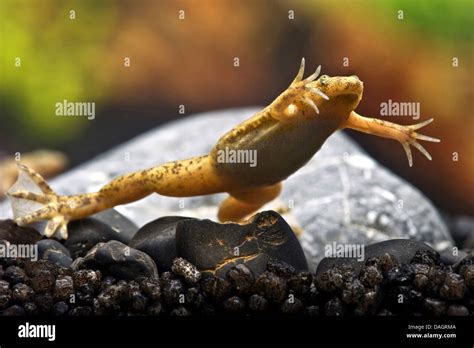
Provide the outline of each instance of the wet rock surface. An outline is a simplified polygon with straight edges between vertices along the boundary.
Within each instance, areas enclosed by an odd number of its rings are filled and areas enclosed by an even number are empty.
[[[38,258],[51,261],[61,266],[66,267],[70,266],[72,262],[72,258],[71,258],[69,250],[65,246],[59,242],[53,239],[44,239],[37,242],[38,250]]]
[[[64,244],[70,252],[73,258],[85,255],[92,247],[101,242],[107,242],[111,240],[115,240],[126,244],[128,244],[138,229],[131,221],[113,209],[111,209],[94,215],[84,219],[73,221],[68,224],[69,237]]]
[[[176,248],[175,236],[176,234],[176,227],[179,221],[189,219],[185,217],[180,217],[170,216],[156,219],[139,229],[130,242],[129,246],[142,251],[150,255],[155,262],[160,272],[170,271],[173,260],[178,256]]]
[[[72,265],[72,269],[82,269],[86,268],[99,269],[105,274],[109,274],[120,279],[134,279],[138,277],[149,277],[154,278],[158,277],[158,272],[155,264],[151,257],[140,251],[132,248],[118,241],[108,241],[110,242],[96,244],[84,257],[80,257],[75,260]]]
[[[0,220],[0,240],[6,240],[13,244],[33,244],[40,240],[42,237],[39,232],[32,228],[26,227],[22,227],[15,224],[13,220],[8,219],[6,220]]]
[[[350,265],[357,271],[362,267],[367,260],[376,256],[387,254],[394,256],[397,261],[401,263],[408,263],[415,255],[418,250],[428,250],[434,253],[434,250],[429,246],[423,243],[406,239],[395,239],[366,246],[363,246],[363,259],[358,258],[357,256],[348,258],[340,257],[325,257],[318,265],[316,273],[319,274],[331,268],[336,265]],[[336,249],[338,246],[345,247],[345,245],[336,244]]]
[[[281,216],[275,212],[267,211],[256,214],[247,224],[236,224],[230,223],[222,224],[207,220],[192,219],[181,221],[177,224],[176,235],[176,242],[177,254],[194,264],[205,275],[213,275],[224,277],[228,270],[238,264],[245,264],[254,274],[258,275],[264,271],[269,259],[276,259],[288,263],[298,270],[307,270],[307,262],[303,251],[291,228]]]

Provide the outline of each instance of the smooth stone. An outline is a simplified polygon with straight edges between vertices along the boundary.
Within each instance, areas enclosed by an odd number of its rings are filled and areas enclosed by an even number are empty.
[[[145,253],[130,247],[118,241],[109,241],[105,243],[99,243],[95,246],[83,257],[77,258],[72,265],[73,270],[84,269],[100,270],[103,274],[112,276],[118,279],[136,279],[140,277],[145,277],[158,278],[158,273],[157,268],[153,260]]]
[[[452,265],[456,264],[466,257],[468,255],[465,251],[459,250],[455,247],[452,248],[444,251],[440,253],[440,258],[441,262],[447,265]]]
[[[303,167],[284,181],[282,193],[278,199],[262,208],[262,210],[276,210],[287,205],[291,210],[283,216],[293,226],[299,225],[303,231],[300,239],[311,269],[324,257],[324,247],[333,242],[368,245],[385,240],[400,238],[411,239],[428,243],[439,252],[453,246],[453,241],[445,225],[433,205],[420,191],[380,165],[363,151],[359,146],[342,132],[337,132],[329,137],[317,154]],[[72,194],[96,191],[116,176],[168,162],[208,154],[220,137],[240,122],[249,118],[262,108],[237,108],[204,113],[167,124],[145,133],[54,179],[50,184],[59,194]],[[140,226],[161,216],[179,215],[216,220],[218,204],[228,195],[217,194],[207,196],[184,198],[176,198],[153,195],[134,203],[115,208]],[[0,204],[0,216],[11,216],[11,210],[8,204]],[[130,153],[130,160],[124,162],[123,153]],[[383,139],[379,139],[381,146],[388,142]],[[406,156],[400,146],[400,156]],[[274,160],[284,160],[276,154]]]
[[[68,231],[69,237],[64,243],[70,252],[73,258],[84,256],[92,247],[98,243],[114,240],[128,244],[135,234],[138,228],[127,218],[113,209],[96,214],[90,217],[70,222],[68,225]]]
[[[57,264],[63,267],[68,267],[71,265],[72,261],[69,250],[63,245],[59,242],[55,240],[51,239],[44,239],[37,242],[38,250],[38,258],[48,260]]]
[[[455,241],[457,246],[461,249],[474,249],[474,217],[468,216],[445,216],[445,220],[452,235]]]
[[[175,241],[176,227],[178,222],[179,222],[190,218],[174,216],[170,216],[157,219],[140,228],[129,243],[129,246],[147,253],[155,262],[160,273],[170,271],[174,259],[178,257]]]
[[[411,260],[415,255],[418,250],[433,250],[431,247],[424,243],[412,240],[402,239],[393,239],[369,245],[364,247],[363,261],[356,258],[338,257],[325,257],[318,265],[316,275],[318,275],[326,271],[335,266],[346,265],[351,265],[357,273],[368,259],[382,255],[386,253],[393,255],[397,259],[400,264],[410,263]]]
[[[176,232],[176,246],[178,255],[195,265],[204,275],[215,275],[223,277],[229,269],[238,264],[245,264],[257,276],[264,271],[269,259],[275,259],[286,262],[298,270],[308,270],[307,262],[303,251],[291,228],[278,213],[271,211],[267,211],[254,215],[246,224],[227,223],[223,224],[214,222],[210,220],[200,220],[192,219],[180,221],[177,225]]]
[[[12,220],[8,219],[6,220],[0,220],[0,240],[6,240],[13,244],[34,244],[42,238],[39,232],[32,228],[28,227],[22,227],[15,224]]]

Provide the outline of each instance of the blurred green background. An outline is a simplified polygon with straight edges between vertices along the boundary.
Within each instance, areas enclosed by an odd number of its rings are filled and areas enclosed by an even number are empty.
[[[402,148],[399,144],[348,131],[371,155],[422,190],[444,211],[474,214],[474,123],[473,118],[474,0],[428,0],[308,1],[235,0],[167,1],[136,0],[130,1],[0,0],[0,153],[5,156],[42,148],[57,149],[67,154],[71,167],[87,160],[113,146],[162,123],[202,111],[249,105],[266,105],[289,84],[296,72],[301,57],[306,57],[308,69],[322,63],[323,73],[331,75],[358,75],[365,84],[364,97],[358,109],[359,113],[380,118],[380,103],[388,100],[421,102],[421,118],[417,121],[404,117],[389,120],[408,125],[434,116],[435,120],[423,133],[443,139],[441,144],[428,144],[427,148],[434,158],[432,163],[415,153],[415,167],[409,169]],[[55,116],[55,103],[65,100],[96,102],[95,120],[84,118],[64,118]],[[123,66],[125,57],[130,57],[130,67]],[[185,116],[178,112],[180,104],[185,106]],[[234,67],[234,57],[239,57],[240,67]],[[344,57],[349,58],[349,66],[342,65]],[[453,66],[453,57],[459,60],[458,66]],[[458,161],[453,161],[454,152],[458,154]]]

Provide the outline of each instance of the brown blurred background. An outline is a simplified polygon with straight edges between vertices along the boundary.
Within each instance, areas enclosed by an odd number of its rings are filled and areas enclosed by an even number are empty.
[[[324,75],[357,75],[364,81],[365,93],[357,112],[367,116],[380,117],[380,104],[388,100],[421,103],[421,116],[418,121],[408,117],[389,117],[390,122],[412,124],[434,117],[436,121],[421,132],[442,139],[442,143],[425,145],[434,158],[430,163],[416,151],[413,168],[409,168],[401,144],[349,131],[347,132],[381,163],[411,182],[431,198],[442,211],[474,215],[474,174],[473,67],[474,59],[473,32],[474,2],[469,0],[433,1],[374,1],[284,1],[258,0],[221,1],[217,0],[185,1],[118,0],[100,1],[26,1],[0,0],[0,104],[0,151],[4,156],[46,148],[63,151],[69,158],[72,167],[132,137],[160,124],[202,111],[241,106],[266,105],[289,84],[296,73],[301,57],[305,57],[310,70],[322,63]],[[55,103],[64,101],[92,101],[96,103],[96,119],[55,117]],[[185,105],[185,116],[178,113],[179,105]],[[342,65],[345,57],[349,58],[349,66]],[[234,58],[239,58],[239,67],[234,66]],[[127,56],[131,66],[123,66]],[[18,57],[22,66],[15,66]]]

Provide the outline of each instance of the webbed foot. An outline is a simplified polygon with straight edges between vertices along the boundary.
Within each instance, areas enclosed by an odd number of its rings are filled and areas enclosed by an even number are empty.
[[[38,223],[35,227],[39,230],[39,232],[47,237],[52,237],[57,231],[60,238],[67,239],[68,235],[67,230],[67,224],[69,219],[65,211],[68,203],[67,196],[60,196],[55,193],[40,174],[22,164],[17,164],[19,170],[18,179],[7,193],[11,203],[14,219],[17,224],[21,226]],[[43,220],[50,220],[46,223],[39,223]]]

